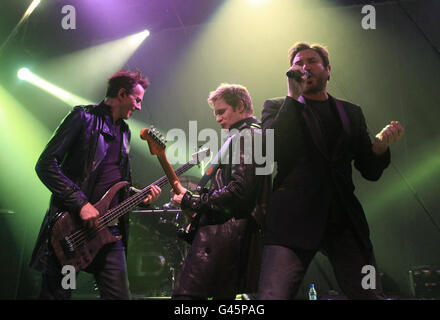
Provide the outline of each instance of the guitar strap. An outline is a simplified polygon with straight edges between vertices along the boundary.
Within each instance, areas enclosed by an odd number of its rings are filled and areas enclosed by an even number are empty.
[[[196,188],[197,193],[201,193],[206,184],[210,181],[213,175],[217,170],[222,162],[226,159],[226,155],[229,150],[229,145],[231,144],[232,140],[236,135],[235,133],[234,135],[230,136],[224,144],[211,162],[211,164],[208,168],[203,176],[200,180]]]
[[[211,162],[211,164],[206,171],[204,175],[200,180],[196,188],[197,193],[201,193],[206,184],[210,181],[214,174],[222,163],[226,163],[227,158],[226,157],[228,151],[229,153],[229,148],[233,139],[237,134],[235,134],[230,136],[219,151]],[[255,123],[254,123],[249,126],[254,129],[261,129],[261,126]]]

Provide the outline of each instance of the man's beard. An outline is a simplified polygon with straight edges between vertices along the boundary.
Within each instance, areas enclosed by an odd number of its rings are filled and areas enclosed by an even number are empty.
[[[310,87],[306,86],[304,93],[308,94],[313,93],[315,93],[323,91],[326,87],[326,83],[328,79],[327,75],[320,75],[319,77],[315,77],[316,81],[316,84]]]

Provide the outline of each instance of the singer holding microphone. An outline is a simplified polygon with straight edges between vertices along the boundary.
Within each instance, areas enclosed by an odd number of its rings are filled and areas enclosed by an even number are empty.
[[[345,295],[350,299],[384,299],[382,288],[376,264],[367,221],[362,206],[354,194],[354,186],[352,180],[352,163],[366,180],[377,181],[390,162],[390,145],[402,138],[404,130],[399,122],[391,121],[371,140],[361,108],[351,103],[334,98],[326,90],[331,68],[327,51],[323,46],[297,42],[289,51],[290,68],[287,73],[288,92],[286,97],[265,100],[262,113],[263,129],[274,129],[275,139],[275,160],[278,164],[276,176],[273,183],[273,191],[267,212],[262,265],[259,284],[258,299],[295,299],[310,263],[319,250],[328,257],[339,285]],[[376,278],[367,287],[363,282],[362,268],[367,264],[376,268]]]

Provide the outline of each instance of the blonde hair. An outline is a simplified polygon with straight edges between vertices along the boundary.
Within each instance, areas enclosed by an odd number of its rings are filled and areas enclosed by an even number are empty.
[[[253,114],[253,107],[251,98],[247,88],[241,85],[236,84],[232,84],[222,83],[215,91],[211,91],[207,100],[212,109],[214,108],[214,104],[218,99],[222,99],[235,110],[241,101],[245,107],[245,111],[250,114]]]

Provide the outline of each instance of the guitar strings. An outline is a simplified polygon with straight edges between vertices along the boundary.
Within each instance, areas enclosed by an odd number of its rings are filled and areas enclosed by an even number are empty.
[[[137,205],[140,201],[138,199],[134,199],[134,195],[133,197],[128,199],[122,203],[99,218],[100,222],[108,223],[118,218],[127,211],[127,208],[133,205]],[[188,164],[176,169],[177,174],[175,175],[180,175],[187,170],[195,164]],[[162,187],[167,184],[168,181],[166,177],[163,177],[151,185],[158,185]],[[145,198],[149,191],[147,192],[142,192],[142,191],[137,194],[142,202]]]
[[[165,176],[158,180],[154,183],[146,187],[134,196],[127,199],[116,207],[110,210],[105,214],[103,216],[98,218],[98,224],[97,228],[92,229],[88,229],[82,228],[74,233],[68,237],[74,247],[78,247],[82,245],[87,238],[91,238],[93,237],[107,226],[107,224],[123,215],[130,209],[138,204],[143,201],[150,191],[152,185],[158,185],[160,188],[167,184],[167,177]],[[180,175],[196,164],[189,162],[174,171],[178,177]]]
[[[167,181],[166,177],[162,177],[161,179],[150,185],[145,188],[140,192],[109,211],[103,216],[98,219],[99,223],[96,229],[81,229],[75,233],[70,236],[72,240],[74,245],[82,244],[81,240],[85,240],[85,237],[90,236],[94,236],[98,232],[102,230],[106,226],[105,224],[110,222],[118,218],[122,212],[126,213],[126,209],[139,203],[144,199],[149,192],[152,185],[156,184],[161,187],[165,185]],[[187,164],[176,170],[179,175],[187,170]],[[194,165],[190,165],[189,168]],[[185,170],[182,172],[180,171]]]
[[[105,219],[107,221],[101,220],[103,219],[98,218],[98,223],[97,227],[93,229],[83,228],[78,231],[74,234],[75,236],[72,235],[72,242],[71,240],[72,245],[76,247],[80,246],[88,239],[93,238],[95,235],[106,227],[106,223],[111,221],[115,219]],[[127,202],[127,204],[134,204],[139,203],[142,201],[143,197],[133,197],[137,199],[131,199],[135,202],[131,203],[131,202]],[[145,193],[146,193],[147,195],[150,190],[151,186],[148,186]],[[116,210],[111,213],[115,213],[124,212],[124,210],[123,211]],[[157,183],[157,185],[161,186],[163,184]],[[121,207],[117,209],[123,209],[122,205]],[[124,209],[126,207],[128,206],[124,206]],[[116,219],[117,217],[114,218]]]
[[[121,213],[125,213],[127,209],[141,202],[146,196],[150,192],[151,185],[150,185],[137,194],[130,198],[125,201],[118,206],[112,209],[103,216],[98,219],[99,223],[97,228],[91,229],[87,229],[83,228],[71,235],[72,241],[73,246],[79,246],[88,238],[93,237],[105,227],[107,222],[108,223],[119,217]],[[166,177],[164,177],[152,184],[158,185],[161,187],[167,183]]]

